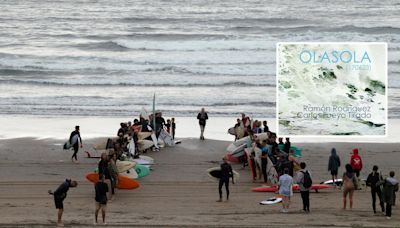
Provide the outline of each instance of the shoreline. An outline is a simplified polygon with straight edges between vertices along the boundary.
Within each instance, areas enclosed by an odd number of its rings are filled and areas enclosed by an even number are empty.
[[[10,117],[0,115],[0,124],[2,128],[0,135],[0,140],[22,138],[66,140],[75,125],[80,125],[83,140],[105,137],[114,137],[119,127],[119,123],[124,122],[133,121],[134,117],[130,119],[126,117],[119,118],[105,117],[60,117],[16,116]],[[323,142],[353,142],[357,143],[361,142],[382,143],[393,143],[400,142],[400,119],[389,119],[388,130],[388,137],[349,137],[341,138],[337,136],[315,137],[291,137],[292,142],[302,143]],[[233,141],[235,137],[227,133],[229,128],[234,126],[237,117],[211,117],[207,122],[205,133],[206,139],[210,139],[222,141]],[[197,119],[194,117],[176,117],[177,128],[176,131],[176,138],[185,139],[198,139],[200,132]],[[253,118],[260,120],[267,120],[269,128],[274,132],[276,129],[276,119],[268,118]],[[164,117],[166,120],[171,117]]]

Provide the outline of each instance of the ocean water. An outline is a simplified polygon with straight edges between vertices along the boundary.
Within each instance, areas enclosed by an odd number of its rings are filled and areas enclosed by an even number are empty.
[[[353,1],[295,1],[262,1],[237,0],[219,1],[193,0],[139,1],[118,0],[108,1],[77,0],[73,1],[24,0],[1,1],[0,8],[0,116],[36,116],[59,117],[71,116],[96,117],[125,117],[137,115],[142,107],[151,108],[153,92],[157,97],[157,109],[162,110],[164,115],[186,117],[194,115],[204,106],[212,116],[236,117],[240,112],[245,112],[256,118],[275,118],[275,42],[288,41],[363,41],[388,42],[389,112],[389,118],[400,118],[400,2],[391,0]]]

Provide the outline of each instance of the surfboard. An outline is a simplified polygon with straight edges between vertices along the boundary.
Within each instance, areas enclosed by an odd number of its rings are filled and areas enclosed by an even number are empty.
[[[119,173],[122,173],[131,169],[136,165],[136,162],[130,161],[123,161],[117,160],[116,163],[117,169]]]
[[[127,177],[120,175],[118,175],[118,179],[117,186],[115,186],[119,189],[135,189],[139,187],[140,185],[138,182]],[[97,183],[99,179],[98,180],[99,176],[97,173],[91,172],[93,173],[89,173],[86,175],[86,179],[93,183]]]
[[[233,135],[235,136],[236,134],[235,127],[230,128],[228,130],[228,134]]]
[[[234,142],[229,145],[228,145],[227,149],[226,149],[228,153],[236,157],[239,157],[244,155],[244,150],[246,147],[247,142],[248,138],[249,137],[244,137]]]
[[[273,185],[271,186],[265,186],[257,187],[252,189],[253,192],[277,192],[279,188],[278,189],[278,185]],[[320,184],[313,184],[310,189],[310,190],[314,190],[317,191],[321,189],[333,188],[332,187],[332,185]],[[295,185],[292,185],[292,190],[295,191],[299,191],[299,187],[297,184],[293,184]]]
[[[251,154],[251,153],[246,147],[245,152],[245,153],[247,157],[247,161],[251,171],[252,177],[251,175],[252,179],[256,179],[257,175],[255,167],[255,163],[254,165],[253,162],[250,156]]]
[[[149,140],[138,140],[138,150],[141,151],[141,152],[146,150],[150,148],[154,145],[154,142]]]
[[[335,179],[335,183],[337,186],[341,186],[343,183],[342,179]],[[328,181],[321,182],[321,184],[332,185],[333,185],[333,181],[332,180],[328,180]]]
[[[159,140],[162,140],[166,145],[170,146],[174,146],[175,144],[173,139],[172,138],[172,137],[166,130],[162,129],[159,136]]]
[[[137,179],[139,177],[137,172],[136,171],[136,165],[135,167],[128,170],[124,172],[118,174],[126,177],[127,177],[131,179]]]
[[[234,163],[240,163],[240,161],[238,157],[232,156],[232,155],[228,153],[228,154],[225,155],[225,157],[227,160],[228,161]]]
[[[137,164],[134,168],[138,176],[138,178],[141,178],[146,176],[150,174],[150,169],[146,166],[139,164]]]
[[[141,159],[140,157],[137,159],[130,159],[133,161],[137,164],[148,166],[148,167],[154,164],[154,163],[144,159]]]
[[[272,197],[270,198],[269,198],[266,200],[261,201],[259,204],[262,205],[269,205],[276,204],[282,202],[282,198],[280,197]]]
[[[219,180],[221,176],[221,168],[219,167],[212,167],[214,168],[207,169],[207,172],[208,176],[214,180],[219,181]],[[234,170],[233,171],[233,178],[235,183],[236,183],[240,176],[239,173]]]
[[[257,147],[255,147],[254,150],[255,154],[255,158],[254,159],[256,164],[260,169],[260,171],[262,166],[261,157],[261,149],[260,149]]]
[[[138,140],[143,140],[151,136],[152,133],[150,132],[139,132],[138,135]]]
[[[85,152],[87,156],[87,158],[93,158],[98,159],[102,157],[97,155],[92,155],[89,151],[85,151]]]
[[[72,145],[70,144],[69,140],[65,142],[63,146],[64,151],[65,150],[67,150],[71,149]]]
[[[151,157],[143,155],[139,155],[139,159],[147,160],[148,161],[153,164],[154,164],[154,159]]]
[[[269,183],[273,185],[278,183],[279,179],[279,176],[272,162],[268,156],[267,165],[267,174]]]

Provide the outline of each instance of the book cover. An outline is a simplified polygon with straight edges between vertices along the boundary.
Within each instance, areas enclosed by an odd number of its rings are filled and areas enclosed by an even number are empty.
[[[339,136],[343,137],[366,136],[387,136],[387,43],[370,43],[277,43],[277,100],[278,134],[289,136]]]

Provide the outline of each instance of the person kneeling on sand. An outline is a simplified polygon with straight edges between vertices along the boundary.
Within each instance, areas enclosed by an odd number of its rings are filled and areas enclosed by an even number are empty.
[[[109,190],[108,186],[104,181],[104,176],[100,175],[99,176],[99,180],[95,185],[95,199],[96,203],[95,214],[95,220],[94,225],[97,225],[98,223],[98,214],[101,209],[102,215],[102,221],[104,225],[106,224],[105,219],[106,213],[107,197],[107,193]]]
[[[223,161],[223,162],[221,165],[221,176],[219,182],[219,200],[216,202],[222,202],[222,187],[225,183],[226,193],[227,194],[226,199],[228,202],[229,198],[229,179],[232,178],[232,182],[234,185],[233,171],[231,165],[228,163],[226,158],[224,156]]]
[[[284,171],[284,175],[280,176],[278,186],[279,184],[279,194],[282,195],[282,204],[283,208],[282,208],[281,212],[286,213],[287,213],[289,208],[290,202],[290,198],[293,194],[292,189],[292,185],[293,179],[289,174],[288,176],[289,170],[290,169],[285,168]]]
[[[56,208],[57,210],[58,208],[58,213],[57,226],[61,226],[60,227],[64,226],[62,222],[63,208],[64,210],[63,203],[63,202],[67,195],[67,193],[70,187],[75,187],[77,186],[77,182],[70,179],[66,179],[57,189],[57,190],[53,192],[50,190],[49,189],[48,193],[54,196],[54,200]]]

